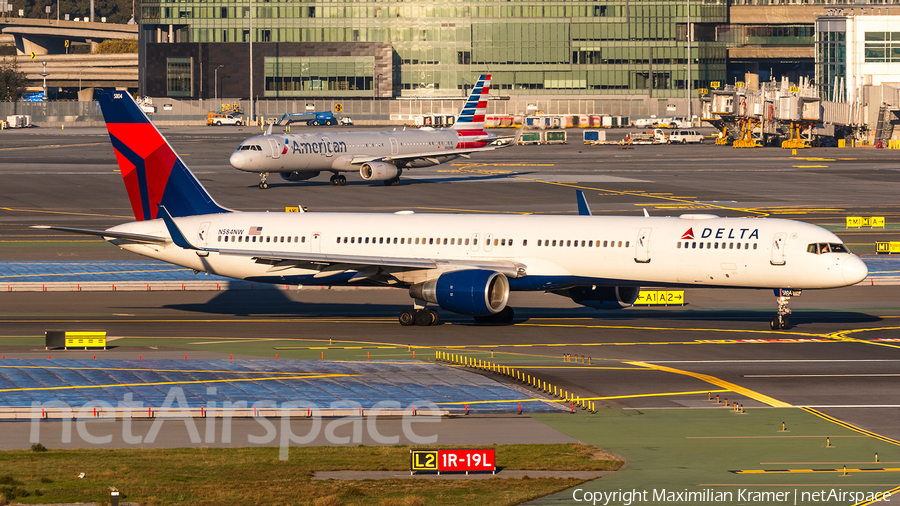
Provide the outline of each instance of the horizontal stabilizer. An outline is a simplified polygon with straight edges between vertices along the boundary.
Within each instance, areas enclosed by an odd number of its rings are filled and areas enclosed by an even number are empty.
[[[65,232],[113,238],[126,240],[134,242],[160,244],[169,242],[169,238],[148,235],[122,232],[116,232],[100,230],[85,229],[68,227],[50,226],[39,225],[30,227],[37,229],[47,229]]]

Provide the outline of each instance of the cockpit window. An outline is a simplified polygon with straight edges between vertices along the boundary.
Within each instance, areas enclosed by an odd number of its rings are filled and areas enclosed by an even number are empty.
[[[250,145],[247,144],[240,146],[240,150],[250,150],[261,151],[261,147],[258,145]]]
[[[815,254],[838,253],[849,253],[848,249],[843,243],[812,243],[808,245],[807,252]]]

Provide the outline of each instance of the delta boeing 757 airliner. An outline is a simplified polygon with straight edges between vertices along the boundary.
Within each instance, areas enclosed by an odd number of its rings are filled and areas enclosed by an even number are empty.
[[[578,194],[579,216],[424,214],[402,211],[392,214],[360,213],[266,213],[233,211],[218,205],[126,92],[98,91],[99,100],[136,220],[104,230],[42,227],[99,236],[126,250],[191,269],[239,279],[278,284],[317,285],[367,284],[407,289],[414,303],[398,317],[402,325],[430,325],[438,322],[438,313],[425,305],[434,303],[445,310],[474,317],[477,322],[510,322],[514,316],[508,300],[513,291],[546,291],[572,298],[576,303],[595,308],[625,308],[634,302],[642,286],[764,288],[775,289],[779,309],[771,322],[772,328],[790,329],[788,302],[799,290],[843,287],[862,281],[867,275],[866,265],[831,232],[807,223],[780,219],[724,218],[702,213],[677,217],[591,216],[583,194]]]

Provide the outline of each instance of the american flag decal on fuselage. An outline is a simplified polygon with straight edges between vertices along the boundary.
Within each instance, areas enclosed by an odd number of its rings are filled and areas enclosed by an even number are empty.
[[[455,123],[451,128],[457,132],[460,139],[455,149],[479,148],[488,145],[484,140],[487,136],[484,127],[487,99],[490,90],[491,80],[491,75],[481,75]],[[471,136],[471,140],[464,139]]]

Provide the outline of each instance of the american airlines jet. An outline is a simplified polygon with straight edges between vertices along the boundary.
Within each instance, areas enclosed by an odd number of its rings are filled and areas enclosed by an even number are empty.
[[[771,322],[771,328],[790,329],[788,301],[803,289],[835,288],[855,284],[867,277],[867,266],[832,233],[812,224],[781,219],[723,218],[706,214],[689,214],[678,217],[619,216],[591,216],[584,194],[578,193],[579,216],[424,214],[402,211],[392,214],[360,213],[299,213],[239,212],[224,208],[212,198],[126,92],[97,91],[99,100],[136,220],[104,230],[42,227],[99,236],[126,250],[191,269],[239,279],[278,284],[350,285],[365,284],[406,289],[414,302],[398,316],[402,325],[431,325],[439,322],[438,312],[425,306],[432,303],[447,311],[474,317],[477,322],[502,323],[514,319],[509,296],[514,291],[545,291],[569,297],[576,303],[595,308],[629,307],[638,297],[640,286],[760,288],[775,289],[778,310]]]
[[[270,172],[278,172],[285,181],[301,181],[316,177],[321,172],[332,172],[331,185],[340,186],[346,185],[346,177],[339,172],[358,172],[365,181],[383,181],[387,186],[399,184],[403,169],[434,166],[475,152],[495,149],[488,144],[498,139],[498,135],[484,131],[484,119],[491,80],[491,75],[481,75],[455,123],[448,129],[436,129],[429,127],[407,130],[306,133],[256,136],[245,140],[230,157],[230,164],[238,170],[260,174],[259,189],[268,188],[267,179]]]

